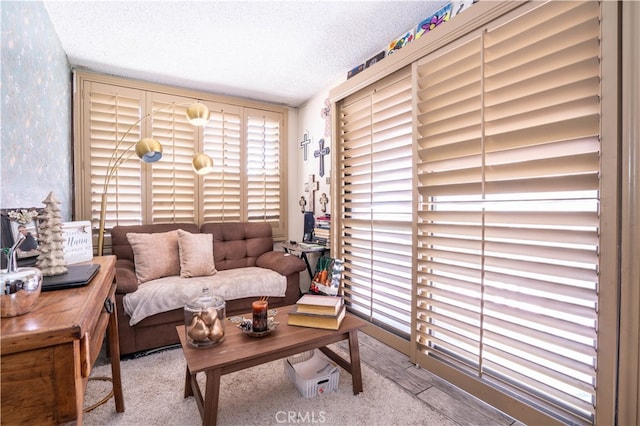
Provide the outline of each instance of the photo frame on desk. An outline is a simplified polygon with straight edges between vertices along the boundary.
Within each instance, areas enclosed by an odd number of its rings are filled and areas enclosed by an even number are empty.
[[[38,250],[38,240],[39,232],[38,225],[39,221],[38,217],[42,212],[44,208],[28,207],[22,208],[0,209],[0,240],[2,248],[9,248],[13,246],[21,234],[26,238],[16,249],[16,256],[19,266],[26,266],[32,264],[40,253]],[[3,256],[1,264],[4,269],[6,260]]]

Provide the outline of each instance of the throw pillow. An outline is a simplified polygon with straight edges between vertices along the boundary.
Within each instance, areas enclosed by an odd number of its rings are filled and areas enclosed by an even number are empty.
[[[179,250],[178,243],[178,232],[175,230],[162,233],[127,233],[127,239],[133,250],[136,277],[139,284],[155,279],[167,276],[177,276],[180,272]]]
[[[193,277],[214,275],[217,271],[215,267],[213,252],[213,235],[208,233],[194,234],[182,230],[178,230],[179,257],[180,259],[180,276],[186,278]]]

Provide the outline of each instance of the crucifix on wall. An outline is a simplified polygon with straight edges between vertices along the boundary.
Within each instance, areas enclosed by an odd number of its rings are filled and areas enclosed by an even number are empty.
[[[322,207],[321,206],[321,211],[324,212],[326,212],[326,207],[329,201],[328,197],[327,197],[326,193],[322,193],[320,198],[319,201]]]
[[[299,145],[303,150],[303,156],[304,162],[308,162],[308,146],[312,141],[312,140],[309,136],[309,135],[308,131],[305,131],[303,139],[300,143],[299,141]]]
[[[309,208],[307,211],[311,212],[315,212],[315,193],[319,188],[319,182],[315,181],[315,177],[313,174],[309,176],[309,180],[305,184],[305,192],[309,192]]]
[[[319,173],[320,177],[323,177],[325,173],[324,166],[324,156],[329,154],[330,152],[330,147],[325,147],[324,144],[324,139],[320,139],[319,142],[319,149],[315,151],[314,152],[314,157],[319,158]]]

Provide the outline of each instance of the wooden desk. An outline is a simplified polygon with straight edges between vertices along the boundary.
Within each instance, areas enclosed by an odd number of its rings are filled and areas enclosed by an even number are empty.
[[[118,331],[115,304],[115,256],[101,256],[93,259],[93,263],[101,264],[99,272],[87,286],[71,289],[42,292],[32,311],[20,316],[0,319],[1,345],[1,415],[0,420],[2,424],[58,424],[75,421],[82,425],[82,410],[86,385],[93,365],[100,351],[108,327],[110,354],[116,411],[124,412],[124,405],[121,382]]]

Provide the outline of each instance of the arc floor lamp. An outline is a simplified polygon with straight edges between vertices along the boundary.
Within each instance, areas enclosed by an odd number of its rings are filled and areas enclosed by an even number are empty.
[[[107,192],[111,179],[121,165],[135,153],[140,160],[146,163],[152,163],[162,159],[162,146],[160,142],[152,138],[143,138],[136,143],[131,145],[118,154],[118,150],[131,131],[139,124],[156,113],[169,108],[169,105],[152,111],[142,117],[128,128],[128,129],[116,144],[107,166],[101,199],[101,205],[99,221],[97,256],[103,255],[106,210],[107,200]],[[199,127],[203,126],[210,120],[210,112],[206,105],[199,103],[193,103],[187,108],[186,115],[189,122],[193,125]],[[192,164],[194,171],[200,175],[204,175],[213,171],[213,161],[207,154],[195,152]],[[174,103],[170,106],[176,106]]]

